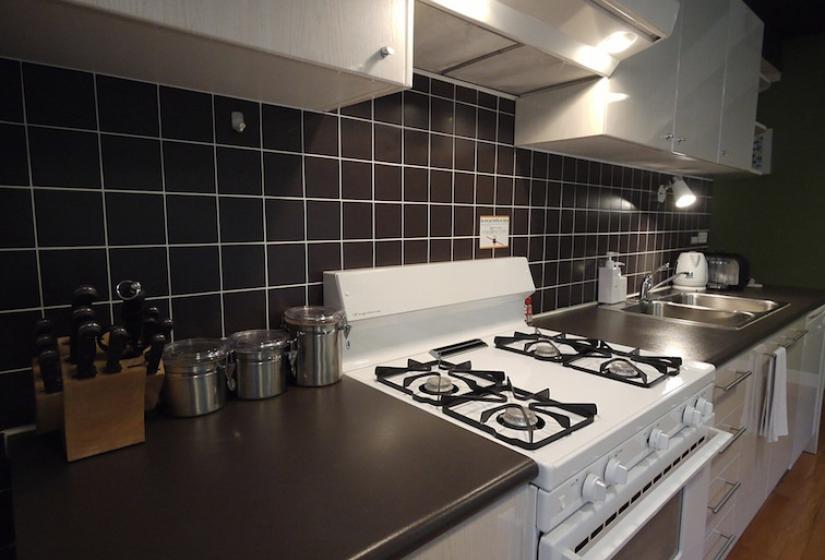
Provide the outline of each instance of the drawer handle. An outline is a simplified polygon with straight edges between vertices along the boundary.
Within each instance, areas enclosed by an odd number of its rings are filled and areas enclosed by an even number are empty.
[[[718,451],[718,455],[721,455],[727,452],[730,447],[740,438],[742,437],[747,430],[747,427],[743,426],[738,428],[726,427],[725,430],[731,432],[734,436]]]
[[[721,539],[725,539],[725,544],[721,547],[719,551],[714,558],[714,560],[720,560],[725,557],[725,556],[733,543],[734,539],[734,535],[727,535],[721,534]]]
[[[728,392],[735,388],[737,385],[749,377],[753,374],[753,370],[749,370],[741,372],[736,371],[738,377],[728,384],[724,386],[717,385],[715,386],[725,392]]]
[[[791,338],[789,342],[781,345],[783,347],[787,350],[794,346],[796,344],[809,333],[808,329],[802,329],[797,335]]]
[[[728,490],[725,494],[715,506],[708,506],[708,508],[715,514],[722,510],[722,509],[738,490],[741,486],[742,482],[733,483],[729,481],[725,481],[725,484],[729,486]]]

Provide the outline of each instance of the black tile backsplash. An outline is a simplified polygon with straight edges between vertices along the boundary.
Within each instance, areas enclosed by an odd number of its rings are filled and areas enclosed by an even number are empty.
[[[0,310],[0,428],[31,421],[30,334],[33,321],[45,314],[66,330],[71,291],[81,283],[93,283],[107,300],[96,305],[102,322],[109,324],[119,307],[109,299],[112,285],[125,278],[141,279],[157,305],[175,318],[177,338],[227,335],[236,330],[279,325],[282,310],[292,305],[321,302],[323,270],[520,255],[527,257],[538,289],[533,300],[536,313],[595,299],[598,260],[609,250],[620,251],[633,288],[646,272],[690,245],[690,236],[709,227],[711,182],[690,180],[701,200],[691,212],[656,202],[656,188],[670,177],[651,172],[514,148],[514,101],[416,74],[415,88],[325,114],[0,58],[0,252],[2,260]],[[503,251],[478,250],[477,217],[488,214],[511,216],[511,247]],[[247,128],[240,134],[232,128],[231,113],[241,111]]]

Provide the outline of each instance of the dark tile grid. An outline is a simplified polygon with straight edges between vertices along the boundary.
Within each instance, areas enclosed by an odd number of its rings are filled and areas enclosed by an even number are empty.
[[[124,277],[143,280],[158,307],[175,318],[178,337],[228,334],[238,329],[279,325],[281,310],[290,305],[322,301],[322,270],[519,255],[528,257],[538,290],[534,304],[536,312],[594,300],[597,257],[609,249],[621,251],[634,286],[639,275],[689,243],[690,232],[707,228],[710,205],[710,183],[697,183],[703,205],[695,212],[671,212],[651,200],[662,178],[658,174],[513,148],[514,101],[417,75],[413,90],[323,114],[144,83],[0,59],[0,189],[4,202],[0,251],[4,257],[0,310],[0,392],[4,397],[0,427],[30,417],[29,332],[34,319],[46,314],[64,326],[71,289],[81,282],[94,283],[108,298],[98,306],[104,323],[117,316],[117,304],[109,298],[112,285]],[[510,249],[495,252],[477,249],[478,215],[509,214],[513,236]],[[242,135],[230,129],[230,113],[242,110],[248,126]]]

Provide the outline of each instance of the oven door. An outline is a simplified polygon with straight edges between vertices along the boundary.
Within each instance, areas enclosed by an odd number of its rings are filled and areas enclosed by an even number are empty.
[[[539,545],[539,560],[604,560],[608,559],[635,560],[696,560],[702,557],[705,532],[705,520],[710,478],[709,466],[712,459],[731,437],[729,433],[707,428],[708,441],[692,455],[683,461],[654,487],[618,517],[611,515],[605,524],[601,518],[604,514],[593,508],[585,507],[541,538]]]

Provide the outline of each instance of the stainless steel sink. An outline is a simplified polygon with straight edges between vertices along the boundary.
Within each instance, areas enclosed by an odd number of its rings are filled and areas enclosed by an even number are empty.
[[[695,293],[671,291],[660,295],[654,294],[653,301],[643,304],[636,300],[605,307],[609,309],[646,315],[664,320],[683,323],[698,324],[725,329],[740,329],[776,311],[785,307],[787,303],[764,299],[705,293]]]

